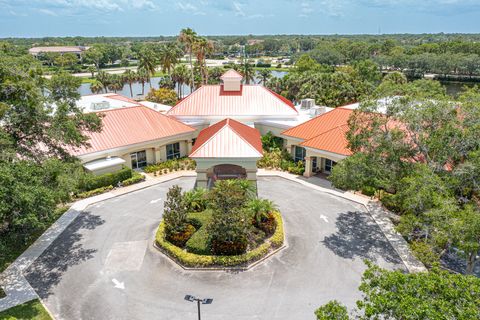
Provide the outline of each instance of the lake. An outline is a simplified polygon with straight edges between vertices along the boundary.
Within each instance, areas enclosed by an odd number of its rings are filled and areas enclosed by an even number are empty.
[[[137,82],[132,85],[133,98],[141,98],[142,91],[142,87],[141,83]],[[79,91],[81,95],[85,95],[92,94],[90,89],[91,83],[84,83],[80,86]],[[122,91],[117,91],[117,93],[123,95],[127,97],[131,97],[130,94],[130,89],[128,84],[123,87]],[[151,82],[152,88],[158,89],[159,85],[158,84],[162,77],[152,77]],[[288,73],[284,71],[272,71],[272,76],[281,78]],[[190,87],[186,85],[183,85],[182,90],[185,95],[190,94]],[[150,88],[150,84],[147,83],[145,86],[145,96],[149,92]],[[255,83],[259,82],[259,78],[255,78]]]
[[[479,84],[474,82],[467,82],[445,81],[441,81],[442,85],[446,86],[447,94],[455,97],[463,91],[465,86],[468,87],[472,87]],[[142,89],[142,85],[137,82],[132,85],[133,97],[136,98],[141,98]],[[90,87],[91,83],[83,83],[79,89],[80,95],[85,95],[92,94]],[[118,91],[118,93],[125,96],[130,97],[130,90],[128,85],[125,85],[121,91]],[[161,78],[159,77],[155,77],[151,79],[152,88],[158,89],[159,85],[158,84]],[[289,72],[281,71],[272,71],[272,76],[280,78],[286,75]],[[182,89],[184,94],[186,95],[190,94],[190,87],[184,84]],[[150,84],[147,83],[145,86],[145,96],[150,89]],[[256,77],[255,81],[257,84],[260,80]]]

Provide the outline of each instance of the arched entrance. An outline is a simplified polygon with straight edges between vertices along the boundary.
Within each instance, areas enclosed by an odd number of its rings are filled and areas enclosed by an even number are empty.
[[[247,174],[246,169],[241,166],[232,164],[220,164],[212,167],[207,171],[208,183],[209,186],[213,185],[215,181],[219,180],[234,179],[247,179]]]

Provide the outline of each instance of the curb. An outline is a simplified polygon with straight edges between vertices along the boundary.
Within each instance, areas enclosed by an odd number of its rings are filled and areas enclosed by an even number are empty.
[[[284,244],[281,246],[270,252],[266,255],[259,259],[243,267],[187,267],[182,265],[175,259],[165,252],[162,248],[157,245],[155,240],[152,245],[156,249],[172,263],[180,268],[185,271],[194,272],[205,272],[209,271],[218,272],[231,272],[233,271],[242,272],[250,270],[254,268],[268,259],[272,256],[289,246],[284,238]]]

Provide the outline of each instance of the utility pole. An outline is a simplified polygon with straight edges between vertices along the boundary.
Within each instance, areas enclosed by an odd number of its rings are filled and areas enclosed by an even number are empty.
[[[201,304],[210,304],[214,301],[213,300],[212,298],[203,298],[205,299],[198,298],[192,295],[186,295],[184,298],[184,300],[191,302],[197,302],[197,308],[198,316],[198,320],[201,320]]]

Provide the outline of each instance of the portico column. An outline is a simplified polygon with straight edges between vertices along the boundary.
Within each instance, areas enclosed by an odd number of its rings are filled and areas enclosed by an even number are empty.
[[[254,181],[258,180],[257,179],[256,172],[257,174],[257,169],[246,169],[247,180]]]
[[[161,161],[160,150],[160,148],[158,147],[156,147],[153,149],[154,153],[154,163],[157,163]]]
[[[309,157],[305,157],[305,170],[303,175],[308,178],[309,176],[310,178],[313,174],[313,170],[312,165],[313,160],[311,156],[307,156]]]
[[[191,139],[187,140],[187,156],[190,155],[191,151],[192,151],[193,143]]]

